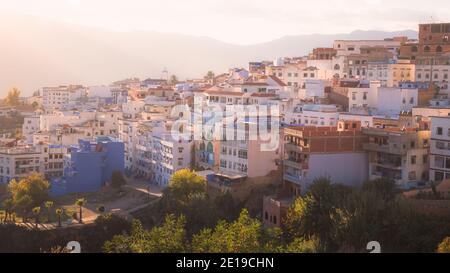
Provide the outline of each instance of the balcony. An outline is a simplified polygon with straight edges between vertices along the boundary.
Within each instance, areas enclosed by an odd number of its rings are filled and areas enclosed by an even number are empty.
[[[289,159],[285,159],[284,161],[284,165],[288,167],[291,167],[295,169],[300,169],[305,170],[309,169],[309,167],[308,163],[304,162],[299,162]]]
[[[300,184],[302,180],[302,176],[298,175],[296,175],[288,173],[284,173],[283,178],[285,180],[293,183]]]
[[[151,151],[151,149],[145,146],[140,144],[136,144],[135,147],[137,150],[146,151]]]
[[[400,171],[399,172],[389,171],[384,170],[384,171],[377,170],[373,170],[371,173],[372,179],[375,178],[386,178],[391,179],[397,181],[395,182],[401,181],[402,177],[402,175]]]
[[[295,144],[291,143],[286,143],[285,146],[285,150],[288,151],[292,151],[300,153],[308,153],[310,152],[310,148],[299,146]]]
[[[376,143],[366,143],[363,145],[363,149],[367,151],[377,152],[381,152],[390,154],[405,155],[407,154],[407,149],[396,147],[394,147],[390,145],[380,145]]]

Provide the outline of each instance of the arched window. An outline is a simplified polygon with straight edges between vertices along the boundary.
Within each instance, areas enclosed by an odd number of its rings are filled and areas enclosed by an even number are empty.
[[[335,70],[340,70],[340,65],[339,64],[335,64],[334,69]]]
[[[418,47],[416,46],[412,46],[411,51],[413,52],[417,52],[418,51]]]
[[[203,150],[201,151],[205,150],[205,144],[202,142],[200,145],[200,150]]]
[[[211,142],[210,141],[207,145],[207,151],[211,153],[213,152],[213,146]]]
[[[436,48],[436,52],[442,52],[442,47],[441,46],[437,46]]]
[[[429,46],[425,46],[424,48],[424,52],[430,52],[430,47]]]

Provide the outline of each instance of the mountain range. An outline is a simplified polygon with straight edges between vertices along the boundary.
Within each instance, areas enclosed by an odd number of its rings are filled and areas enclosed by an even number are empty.
[[[10,87],[15,86],[22,90],[25,95],[45,86],[65,84],[100,85],[129,77],[138,77],[143,79],[148,77],[159,78],[165,68],[171,74],[177,75],[179,79],[203,77],[207,71],[212,70],[217,74],[225,72],[231,67],[247,67],[248,61],[269,60],[282,56],[305,56],[315,47],[330,47],[335,39],[380,39],[396,36],[406,36],[417,39],[417,32],[412,30],[390,32],[357,30],[346,34],[324,35],[319,34],[286,36],[264,43],[249,45],[234,45],[206,37],[191,36],[179,34],[148,31],[121,32],[45,20],[28,16],[0,16],[0,73],[0,96],[5,94]],[[247,35],[252,35],[250,28]]]

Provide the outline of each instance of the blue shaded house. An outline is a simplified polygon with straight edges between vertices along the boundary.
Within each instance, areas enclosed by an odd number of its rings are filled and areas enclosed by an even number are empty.
[[[79,145],[70,147],[70,154],[64,159],[64,173],[63,177],[51,180],[51,189],[50,193],[53,197],[72,193],[93,192],[97,191],[108,182],[110,182],[113,171],[119,171],[124,172],[124,143],[111,137],[98,137],[95,141],[83,140],[79,140]]]

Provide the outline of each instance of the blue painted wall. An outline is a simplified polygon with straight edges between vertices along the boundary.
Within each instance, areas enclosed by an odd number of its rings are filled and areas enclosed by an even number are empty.
[[[92,142],[84,140],[79,140],[79,145],[72,148],[71,155],[65,163],[64,174],[62,178],[52,180],[51,196],[57,196],[72,193],[94,192],[97,191],[108,182],[110,182],[113,171],[119,171],[124,172],[124,144],[120,141],[107,137],[99,137],[96,142]]]

